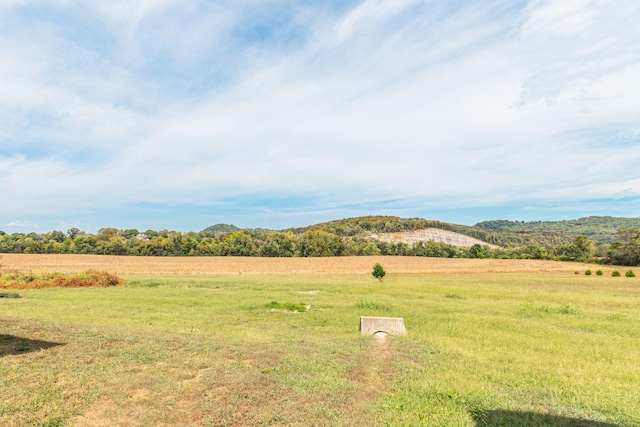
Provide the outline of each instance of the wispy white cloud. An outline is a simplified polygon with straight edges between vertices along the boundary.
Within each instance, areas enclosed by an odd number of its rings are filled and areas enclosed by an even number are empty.
[[[523,85],[522,102],[541,100],[547,102],[554,102],[558,97],[565,96],[574,98],[589,97],[591,86],[613,74],[638,66],[638,56],[637,41],[640,37],[640,30],[635,23],[640,13],[640,4],[634,1],[590,0],[574,0],[560,1],[538,0],[530,3],[524,14],[525,20],[519,36],[520,56],[527,64],[529,75]]]
[[[0,13],[14,22],[0,31],[0,99],[0,185],[12,207],[6,214],[21,218],[44,206],[52,215],[140,203],[200,205],[230,199],[298,200],[314,195],[305,205],[244,206],[288,215],[351,206],[375,206],[386,200],[413,200],[416,206],[461,207],[576,201],[640,192],[638,105],[640,52],[635,48],[640,32],[633,23],[640,17],[640,6],[631,0],[605,1],[455,2],[370,0],[344,5],[286,2],[201,2],[197,1],[81,2],[69,0],[49,7],[48,14],[36,13],[37,5],[27,2],[4,3]]]
[[[38,229],[39,225],[35,223],[27,221],[23,221],[17,220],[19,221],[14,221],[7,224],[6,225],[10,227],[21,229]]]

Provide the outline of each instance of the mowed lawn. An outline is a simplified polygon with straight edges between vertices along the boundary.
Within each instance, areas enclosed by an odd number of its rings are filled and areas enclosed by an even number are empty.
[[[382,283],[365,274],[245,274],[161,276],[128,275],[129,285],[120,288],[23,290],[24,299],[0,299],[0,426],[235,426],[239,425],[358,426],[640,426],[640,278],[574,275],[573,271],[458,274],[399,274],[389,270]],[[382,339],[358,335],[360,315],[404,317],[408,336]],[[311,304],[309,312],[291,313],[266,309],[271,302]]]

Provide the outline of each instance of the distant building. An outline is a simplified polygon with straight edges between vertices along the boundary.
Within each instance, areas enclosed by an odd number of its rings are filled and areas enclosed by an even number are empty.
[[[145,242],[150,240],[148,236],[147,235],[143,233],[140,233],[136,235],[135,238],[140,241],[144,241]]]

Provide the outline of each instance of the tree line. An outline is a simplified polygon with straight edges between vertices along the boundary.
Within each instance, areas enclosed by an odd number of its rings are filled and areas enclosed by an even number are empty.
[[[640,231],[637,227],[621,228],[618,232],[618,240],[612,243],[597,242],[583,235],[562,239],[555,244],[530,241],[522,245],[509,244],[498,248],[477,244],[470,247],[460,247],[432,240],[411,244],[382,242],[367,237],[367,232],[389,232],[419,229],[435,223],[444,229],[464,227],[435,222],[418,222],[410,220],[392,223],[387,216],[364,220],[360,219],[326,223],[306,228],[277,231],[258,229],[239,229],[233,226],[223,225],[213,226],[199,232],[188,232],[127,229],[102,228],[95,234],[86,233],[74,227],[67,232],[51,231],[47,233],[18,233],[8,234],[0,231],[0,253],[77,254],[119,255],[136,256],[250,256],[273,257],[315,257],[383,255],[466,258],[539,259],[606,263],[620,265],[640,265]]]

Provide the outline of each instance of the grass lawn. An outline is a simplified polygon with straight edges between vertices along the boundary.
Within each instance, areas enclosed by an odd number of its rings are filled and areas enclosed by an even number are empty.
[[[389,274],[381,281],[358,275],[244,275],[152,277],[130,276],[126,287],[75,289],[23,289],[24,299],[0,299],[0,426],[213,426],[234,425],[365,426],[582,426],[595,427],[640,426],[640,278],[577,275],[557,272],[547,273],[453,274]],[[403,317],[409,335],[382,339],[358,335],[359,315]],[[312,306],[307,312],[270,311],[269,307]]]

